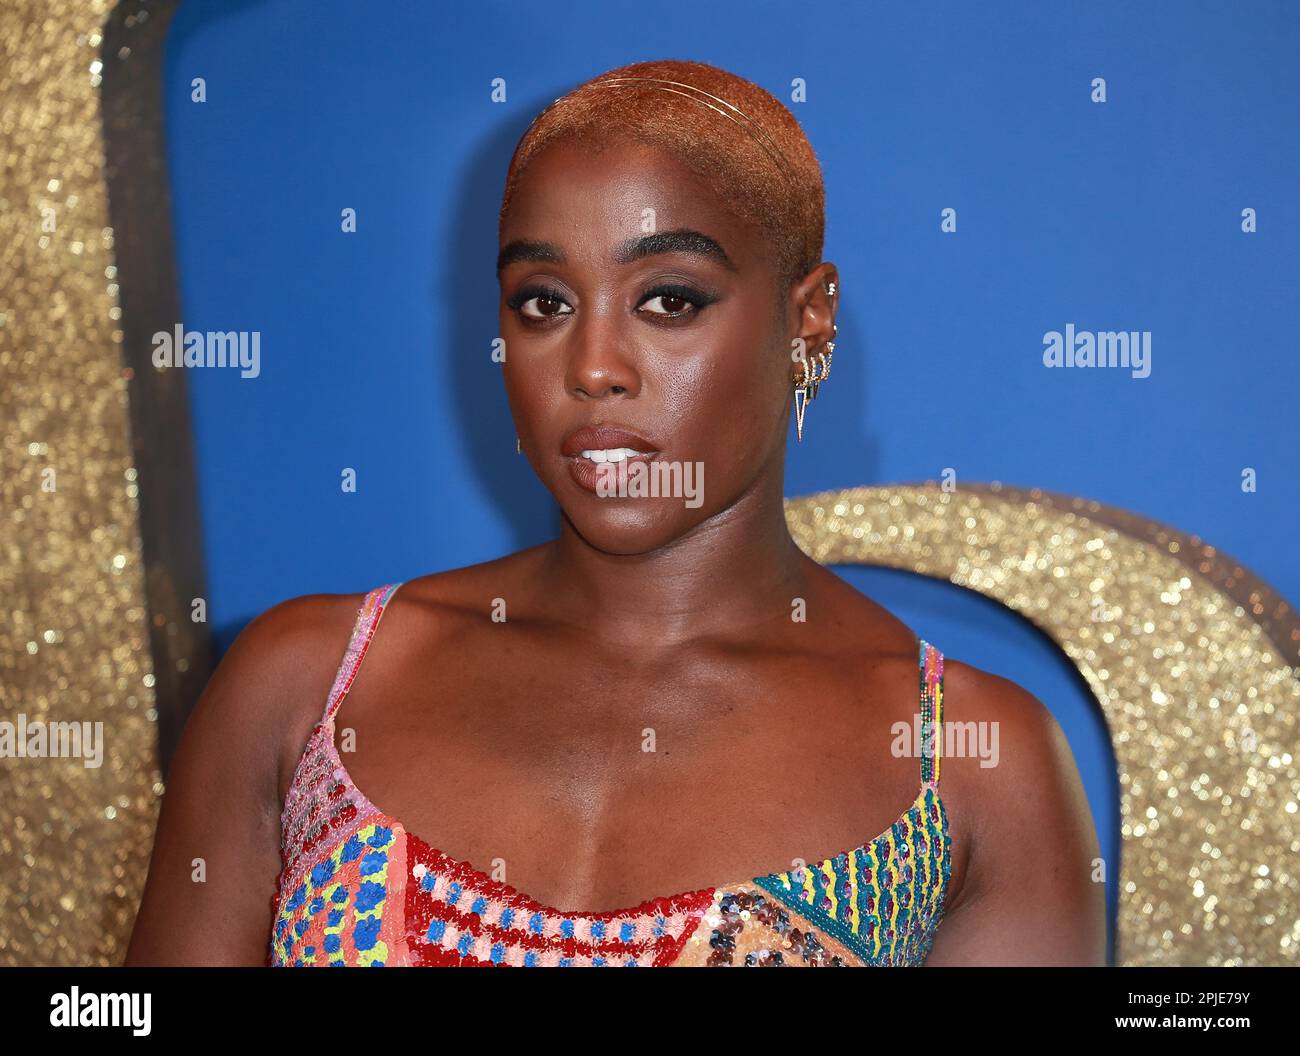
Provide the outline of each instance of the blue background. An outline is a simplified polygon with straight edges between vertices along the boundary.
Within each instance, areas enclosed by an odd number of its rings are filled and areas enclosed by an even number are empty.
[[[1099,499],[1203,536],[1295,599],[1300,593],[1293,541],[1296,519],[1297,257],[1300,85],[1300,13],[1288,3],[882,4],[795,9],[784,3],[708,2],[661,14],[631,2],[421,4],[184,2],[167,39],[164,102],[186,328],[262,332],[262,375],[254,381],[216,370],[190,373],[212,621],[222,650],[253,615],[294,594],[356,590],[491,558],[554,536],[558,514],[521,456],[490,346],[497,331],[496,220],[506,165],[518,136],[540,108],[590,76],[628,62],[664,57],[706,60],[752,79],[792,106],[823,163],[827,193],[827,258],[840,266],[843,292],[834,374],[809,413],[806,441],[789,451],[787,495],[845,486],[935,479],[949,466],[966,482],[997,480]],[[1070,736],[1109,863],[1119,862],[1114,765],[1100,714],[1070,664],[1040,633],[997,604],[944,583],[882,569],[839,570],[950,655],[1015,679],[1051,708]],[[1070,323],[1082,330],[1152,330],[1152,372],[1044,369],[1042,335]],[[792,77],[808,80],[807,103],[789,103]],[[343,466],[358,469],[358,493],[340,492]],[[957,234],[940,233],[940,210],[957,209]],[[357,209],[358,232],[340,233],[342,208]],[[206,78],[207,103],[190,102],[191,78]],[[1242,208],[1258,211],[1258,233],[1241,233]],[[1241,492],[1244,466],[1258,470],[1258,493]],[[1107,103],[1089,100],[1095,76],[1107,79]],[[495,77],[507,80],[507,102],[489,100]]]

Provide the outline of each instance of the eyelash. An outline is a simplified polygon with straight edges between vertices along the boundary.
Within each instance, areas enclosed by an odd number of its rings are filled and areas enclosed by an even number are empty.
[[[651,316],[666,320],[677,320],[700,314],[703,309],[716,302],[717,298],[686,285],[670,283],[661,283],[646,291],[638,303],[638,308],[657,297],[671,297],[680,299],[694,305],[693,309],[674,313],[654,312]],[[528,322],[545,324],[545,319],[561,317],[557,315],[541,318],[522,315],[522,306],[535,298],[553,300],[569,305],[563,294],[555,286],[533,285],[519,291],[507,301],[508,306]],[[565,315],[572,313],[559,313]]]

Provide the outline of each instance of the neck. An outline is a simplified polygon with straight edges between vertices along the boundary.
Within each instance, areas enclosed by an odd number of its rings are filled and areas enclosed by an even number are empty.
[[[812,563],[790,536],[785,517],[780,474],[770,474],[776,485],[757,483],[733,505],[695,526],[684,535],[657,549],[634,555],[609,554],[588,544],[565,516],[560,536],[549,548],[535,582],[554,615],[581,628],[599,642],[621,648],[632,646],[670,646],[706,635],[789,619],[793,598],[809,596]]]

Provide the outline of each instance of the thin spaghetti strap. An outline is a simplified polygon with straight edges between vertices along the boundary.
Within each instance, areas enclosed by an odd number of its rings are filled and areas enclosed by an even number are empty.
[[[921,638],[919,654],[920,700],[922,748],[921,777],[923,786],[929,784],[937,786],[939,782],[943,737],[942,707],[943,703],[943,654],[936,648]]]
[[[349,643],[329,695],[320,725],[330,724],[341,703],[351,686],[381,617],[390,599],[402,582],[398,582],[378,587],[367,593],[360,608]]]

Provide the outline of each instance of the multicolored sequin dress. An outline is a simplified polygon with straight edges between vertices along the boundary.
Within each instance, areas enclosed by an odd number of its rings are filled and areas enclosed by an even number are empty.
[[[544,904],[429,845],[379,809],[353,783],[334,744],[334,717],[356,674],[389,599],[400,583],[377,588],[366,596],[321,720],[314,727],[296,769],[282,812],[282,861],[267,963],[274,966],[857,966],[918,965],[926,958],[942,914],[950,870],[950,837],[947,813],[939,794],[943,659],[938,649],[921,640],[919,653],[921,730],[932,732],[934,751],[920,751],[921,788],[914,802],[887,830],[857,847],[805,867],[650,900],[636,906],[612,912],[565,912]]]

